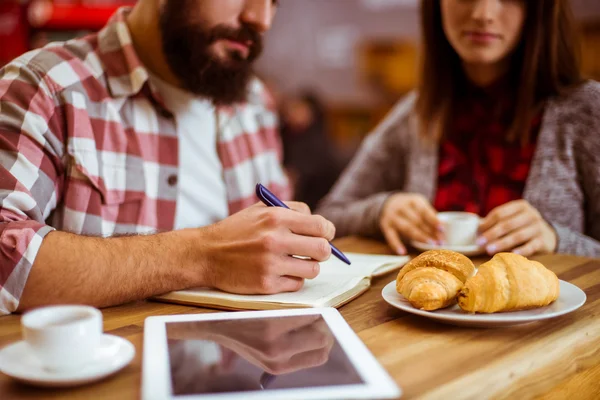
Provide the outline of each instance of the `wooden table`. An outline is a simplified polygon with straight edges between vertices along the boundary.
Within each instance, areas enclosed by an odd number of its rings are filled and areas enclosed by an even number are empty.
[[[550,255],[536,258],[557,273],[560,278],[575,284],[587,292],[587,304],[574,313],[548,321],[503,329],[470,329],[447,326],[405,313],[385,304],[380,294],[383,286],[395,278],[393,274],[374,280],[372,289],[340,310],[347,321],[405,392],[403,398],[452,399],[523,399],[532,398],[555,399],[600,399],[600,260],[558,255]],[[137,353],[133,362],[119,374],[102,382],[85,387],[67,390],[41,390],[18,384],[4,376],[0,376],[0,399],[22,398],[29,399],[92,399],[136,399],[140,397],[143,324],[146,317],[156,315],[209,312],[209,310],[183,306],[142,301],[103,310],[105,331],[128,339],[135,345]],[[336,241],[341,250],[368,253],[389,253],[389,249],[380,243],[351,238]],[[0,347],[20,339],[20,316],[13,315],[0,318]]]

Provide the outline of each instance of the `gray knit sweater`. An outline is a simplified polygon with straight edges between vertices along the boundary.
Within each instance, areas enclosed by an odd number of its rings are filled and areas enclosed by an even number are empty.
[[[588,81],[566,95],[550,99],[546,105],[536,149],[523,195],[555,228],[559,239],[557,252],[586,256],[600,257],[600,83]],[[435,198],[438,158],[438,143],[422,139],[418,134],[414,109],[416,97],[413,93],[400,102],[377,128],[364,141],[357,155],[329,194],[322,202],[317,212],[332,221],[337,226],[337,236],[358,235],[381,237],[378,220],[384,203],[389,196],[396,192],[420,193],[431,201]]]

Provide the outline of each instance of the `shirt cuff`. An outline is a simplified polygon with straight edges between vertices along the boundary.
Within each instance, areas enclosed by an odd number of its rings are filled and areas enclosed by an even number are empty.
[[[600,257],[600,243],[592,238],[571,230],[571,229],[561,225],[553,223],[552,225],[557,235],[557,242],[556,253],[592,257]]]
[[[0,224],[0,315],[13,313],[17,309],[29,274],[46,235],[55,229],[37,221],[28,220],[28,221],[5,222]]]

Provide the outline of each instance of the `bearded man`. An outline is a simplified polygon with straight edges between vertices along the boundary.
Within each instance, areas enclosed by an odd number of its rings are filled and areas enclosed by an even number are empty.
[[[78,303],[104,307],[190,287],[212,287],[235,293],[264,294],[300,290],[304,281],[319,274],[319,261],[327,260],[331,251],[328,242],[334,235],[334,226],[321,217],[312,215],[305,205],[289,203],[295,211],[255,204],[254,185],[260,182],[285,199],[289,186],[281,167],[275,114],[263,85],[253,76],[252,65],[261,52],[264,33],[270,28],[278,6],[274,0],[139,0],[133,9],[121,8],[101,32],[63,43],[55,43],[23,55],[0,70],[0,315],[48,304]]]

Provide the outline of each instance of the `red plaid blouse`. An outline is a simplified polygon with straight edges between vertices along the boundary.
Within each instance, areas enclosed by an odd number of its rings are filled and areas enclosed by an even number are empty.
[[[519,139],[511,143],[505,138],[511,122],[513,97],[508,96],[500,83],[488,90],[469,88],[464,101],[459,106],[448,131],[440,144],[437,189],[434,205],[437,211],[466,211],[485,216],[496,207],[511,201],[521,199],[535,150],[537,138],[541,123],[541,112],[532,121],[529,141],[524,146]]]

